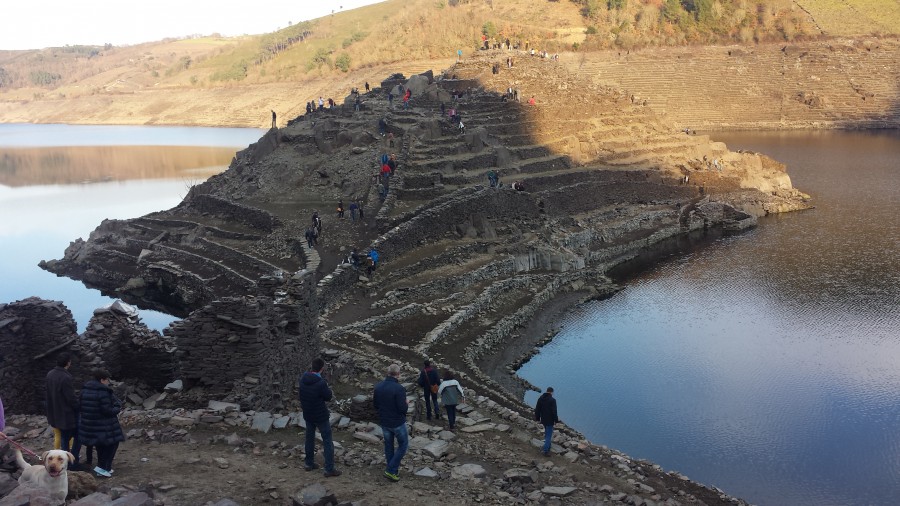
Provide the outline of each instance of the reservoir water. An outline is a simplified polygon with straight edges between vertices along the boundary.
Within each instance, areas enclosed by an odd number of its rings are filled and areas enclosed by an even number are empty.
[[[73,313],[80,332],[86,326],[94,309],[114,301],[70,279],[57,277],[38,268],[39,260],[62,258],[63,250],[76,238],[85,238],[105,218],[125,219],[172,207],[182,200],[189,187],[226,168],[237,151],[258,140],[264,131],[258,129],[0,124],[0,304],[32,296],[63,301]],[[151,328],[164,329],[174,317],[153,311],[141,311],[141,317]]]
[[[712,134],[731,148],[763,152],[788,165],[794,186],[813,196],[816,209],[766,218],[753,231],[720,239],[662,261],[651,268],[619,282],[626,288],[611,298],[575,307],[558,325],[559,335],[518,372],[537,387],[554,386],[561,418],[593,441],[650,461],[759,505],[894,505],[900,498],[900,143],[900,131]],[[538,395],[530,391],[525,400],[533,405]]]

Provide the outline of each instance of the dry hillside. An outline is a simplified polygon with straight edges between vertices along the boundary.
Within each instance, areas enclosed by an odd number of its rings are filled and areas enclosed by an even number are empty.
[[[466,56],[477,50],[483,35],[551,52],[570,52],[578,59],[596,49],[631,50],[642,47],[726,44],[754,45],[760,42],[807,41],[829,36],[873,35],[888,36],[900,31],[900,9],[896,3],[871,0],[724,0],[689,2],[673,0],[581,0],[563,1],[529,0],[490,1],[462,0],[392,0],[294,25],[270,34],[225,39],[214,35],[192,39],[162,41],[124,47],[72,46],[25,51],[0,51],[0,122],[266,126],[270,108],[286,119],[299,115],[306,100],[377,80],[392,72],[414,73],[429,68],[447,68],[461,48]]]

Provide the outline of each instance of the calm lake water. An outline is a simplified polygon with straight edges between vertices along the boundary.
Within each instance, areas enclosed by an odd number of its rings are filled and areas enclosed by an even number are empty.
[[[621,283],[627,288],[611,298],[577,307],[562,321],[560,334],[518,372],[538,387],[554,386],[561,418],[595,442],[656,463],[760,505],[894,505],[900,501],[900,174],[900,131],[880,132],[764,133],[713,134],[731,148],[758,151],[786,163],[795,186],[813,196],[817,209],[762,219],[758,228],[738,236],[727,237],[675,256]],[[529,392],[525,400],[533,405],[537,395]]]
[[[63,301],[73,313],[80,331],[86,326],[94,309],[114,301],[70,279],[57,277],[36,267],[40,260],[61,258],[66,247],[77,238],[85,238],[105,218],[125,219],[172,207],[182,200],[189,187],[226,168],[237,151],[258,140],[264,131],[255,129],[0,124],[0,281],[0,303],[18,300],[31,296]],[[141,317],[151,328],[164,329],[174,318],[158,312],[142,310]]]

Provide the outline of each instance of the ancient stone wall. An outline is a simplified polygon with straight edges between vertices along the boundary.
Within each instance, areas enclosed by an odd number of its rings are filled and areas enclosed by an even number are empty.
[[[158,390],[162,390],[165,385],[175,379],[177,367],[175,359],[175,344],[173,339],[164,337],[158,332],[147,327],[136,318],[111,309],[95,311],[81,339],[93,344],[90,348],[97,358],[97,365],[102,365],[117,380],[136,379]]]
[[[276,409],[295,393],[295,383],[299,375],[319,352],[319,339],[317,331],[317,303],[310,274],[297,279],[290,279],[284,284],[262,282],[260,295],[255,296],[233,297],[216,300],[166,329],[166,334],[174,338],[178,348],[176,353],[181,377],[187,387],[198,385],[248,407],[263,409]]]
[[[33,297],[7,304],[0,304],[0,393],[7,415],[18,413],[43,413],[45,376],[55,366],[58,353],[66,348],[65,343],[74,342],[78,336],[75,322],[70,311],[60,302]],[[73,370],[78,362],[76,357],[73,361]],[[75,376],[77,386],[79,377]],[[73,375],[79,371],[72,370]]]
[[[224,219],[242,223],[254,229],[270,232],[279,224],[278,218],[263,210],[210,195],[200,194],[189,195],[179,207],[191,209],[200,213],[208,213]]]
[[[486,232],[473,223],[473,217],[503,215],[512,213],[519,217],[538,216],[538,208],[529,197],[518,192],[483,189],[472,191],[465,191],[446,199],[435,201],[439,203],[421,211],[394,221],[396,225],[392,230],[375,241],[372,246],[381,254],[382,258],[398,257],[407,251],[414,249],[425,242],[435,241],[449,234],[459,234],[469,227],[475,235]]]

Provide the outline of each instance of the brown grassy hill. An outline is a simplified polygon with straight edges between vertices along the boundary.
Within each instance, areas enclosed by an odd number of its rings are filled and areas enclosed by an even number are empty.
[[[179,40],[167,40],[125,47],[75,46],[27,51],[0,51],[0,122],[52,122],[118,124],[172,124],[242,126],[265,126],[271,108],[287,119],[300,114],[306,101],[319,96],[338,98],[366,81],[373,82],[394,71],[409,74],[429,68],[444,68],[454,60],[458,49],[469,55],[479,46],[483,35],[553,52],[578,50],[575,54],[606,48],[626,50],[647,46],[721,43],[754,44],[758,41],[788,41],[835,35],[900,33],[900,8],[872,0],[699,0],[695,2],[672,0],[590,0],[556,1],[536,0],[483,1],[392,0],[291,26],[270,34],[235,38],[209,37]]]

